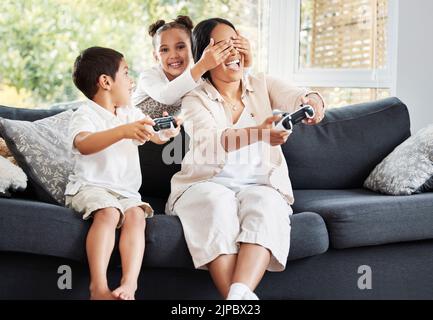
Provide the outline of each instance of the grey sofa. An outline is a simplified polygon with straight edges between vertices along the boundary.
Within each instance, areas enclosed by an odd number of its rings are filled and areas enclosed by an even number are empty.
[[[410,136],[410,125],[407,107],[398,98],[389,98],[381,101],[329,110],[324,121],[318,126],[299,125],[283,148],[288,165],[295,195],[294,214],[292,218],[291,247],[286,271],[279,273],[267,273],[257,290],[257,294],[264,299],[433,299],[433,192],[403,197],[385,196],[362,188],[363,182],[375,166],[398,145]],[[69,209],[39,200],[33,191],[31,184],[26,192],[15,194],[10,199],[0,199],[0,299],[87,299],[89,279],[85,250],[85,238],[90,225]],[[180,165],[164,165],[161,160],[162,146],[147,144],[140,148],[143,185],[140,191],[144,199],[152,204],[158,214],[147,222],[146,249],[137,295],[137,299],[220,299],[207,271],[194,270],[178,218],[164,215],[164,205],[169,192],[171,176],[180,169]],[[59,112],[59,110],[29,110],[0,107],[0,117],[33,121]],[[72,289],[60,290],[57,285],[59,277],[58,268],[63,265],[71,266],[72,273]],[[120,279],[119,255],[116,247],[108,272],[111,285],[115,285]],[[358,285],[364,275],[360,266],[368,266],[371,271],[371,289],[361,289]],[[185,151],[187,144],[184,136],[176,138],[175,143]]]

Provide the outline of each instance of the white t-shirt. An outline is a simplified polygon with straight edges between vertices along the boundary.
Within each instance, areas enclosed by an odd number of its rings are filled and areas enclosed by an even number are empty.
[[[221,184],[237,192],[242,188],[251,185],[267,185],[269,182],[269,175],[268,168],[264,167],[262,159],[264,151],[264,142],[260,141],[228,153],[227,160],[221,172],[210,181]],[[245,107],[237,123],[232,126],[236,129],[258,126],[248,106]]]
[[[137,143],[130,139],[124,139],[99,152],[89,155],[83,155],[73,146],[73,142],[77,134],[81,132],[96,132],[108,130],[119,126],[143,119],[145,116],[138,108],[132,107],[122,107],[116,109],[117,116],[90,100],[86,104],[82,105],[72,116],[69,127],[69,141],[74,157],[74,172],[69,177],[69,182],[66,188],[65,195],[75,195],[81,187],[87,185],[103,187],[126,197],[142,199],[138,191],[142,181]]]
[[[173,80],[169,81],[160,65],[156,65],[140,74],[139,80],[136,88],[132,96],[132,102],[134,106],[139,104],[142,101],[149,96],[156,101],[166,105],[181,106],[181,101],[182,97],[192,90],[199,86],[202,82],[202,80],[195,82],[191,75],[191,71],[189,67],[179,76]]]

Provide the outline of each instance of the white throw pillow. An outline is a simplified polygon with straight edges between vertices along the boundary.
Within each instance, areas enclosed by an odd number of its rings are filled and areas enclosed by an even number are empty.
[[[14,191],[19,190],[24,190],[27,186],[27,177],[23,170],[19,167],[15,165],[5,158],[0,155],[0,194],[4,195],[8,195],[9,191],[10,190]]]

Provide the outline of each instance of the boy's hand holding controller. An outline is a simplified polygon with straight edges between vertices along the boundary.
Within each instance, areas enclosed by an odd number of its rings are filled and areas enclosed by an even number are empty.
[[[130,139],[134,140],[134,143],[138,144],[142,144],[152,139],[155,133],[152,127],[155,125],[154,121],[149,117],[144,118],[144,119],[124,125],[120,126],[119,129],[122,130],[123,138],[126,139]]]

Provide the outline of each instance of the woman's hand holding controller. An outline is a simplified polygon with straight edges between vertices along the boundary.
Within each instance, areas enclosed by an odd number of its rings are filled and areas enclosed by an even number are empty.
[[[276,115],[266,119],[261,125],[257,127],[259,130],[259,136],[260,140],[268,143],[272,146],[276,146],[281,145],[285,143],[292,132],[287,130],[275,129],[273,126],[274,123],[281,120],[281,115]]]
[[[317,94],[311,94],[311,96],[308,96],[302,97],[301,101],[303,105],[311,105],[313,108],[315,112],[314,118],[303,119],[303,124],[314,125],[319,123],[323,120],[325,111],[322,100],[321,99]],[[313,98],[315,96],[318,98]]]

